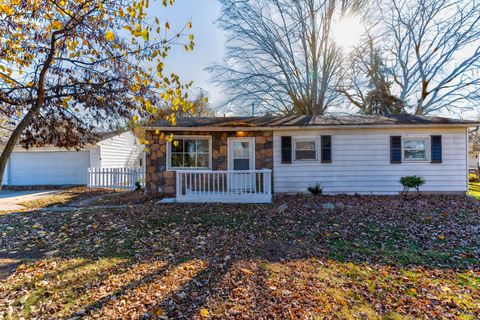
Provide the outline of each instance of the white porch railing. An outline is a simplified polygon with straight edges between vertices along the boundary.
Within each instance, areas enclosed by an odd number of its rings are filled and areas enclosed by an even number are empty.
[[[272,171],[269,169],[260,169],[262,170],[228,171],[196,170],[180,170],[176,171],[176,198],[177,202],[197,202],[202,203],[213,202],[236,203],[270,203],[272,199],[271,184],[271,177]]]
[[[88,188],[109,188],[123,190],[134,190],[136,187],[136,181],[140,182],[141,186],[144,187],[145,183],[145,168],[137,168],[88,168]]]

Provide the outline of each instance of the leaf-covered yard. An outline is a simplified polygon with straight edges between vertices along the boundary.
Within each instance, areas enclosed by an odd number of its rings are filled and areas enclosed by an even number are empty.
[[[473,197],[474,197],[479,200],[480,200],[480,182],[476,181],[477,182],[470,182],[469,185],[469,189],[468,194]]]
[[[17,259],[31,259],[17,267],[14,273],[0,283],[0,318],[27,318],[188,319],[192,318],[235,319],[403,319],[426,318],[476,319],[480,317],[480,216],[477,202],[471,198],[456,196],[427,196],[406,201],[396,197],[324,196],[313,198],[306,196],[283,196],[276,199],[273,205],[144,205],[121,209],[7,214],[0,216],[0,256],[13,263]]]

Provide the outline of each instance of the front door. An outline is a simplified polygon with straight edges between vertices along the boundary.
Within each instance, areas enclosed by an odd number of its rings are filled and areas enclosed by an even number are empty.
[[[255,169],[255,138],[251,137],[243,138],[233,138],[229,138],[228,143],[228,169],[231,171],[239,171],[229,174],[229,190],[232,191],[242,193],[248,193],[255,192],[255,172],[249,172]]]

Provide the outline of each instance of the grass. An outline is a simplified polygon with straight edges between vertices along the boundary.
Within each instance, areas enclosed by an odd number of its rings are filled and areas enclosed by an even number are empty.
[[[29,210],[42,208],[54,206],[63,205],[71,201],[75,197],[73,193],[67,192],[63,192],[56,195],[46,196],[38,199],[26,201],[17,204],[25,207],[25,209]]]
[[[148,205],[122,209],[81,211],[74,213],[28,214],[5,215],[0,218],[0,245],[19,252],[32,252],[38,249],[43,253],[22,264],[9,279],[0,283],[0,318],[10,319],[31,318],[91,318],[114,319],[128,314],[131,319],[148,318],[237,318],[390,319],[443,318],[474,319],[480,317],[480,277],[478,261],[479,241],[464,230],[478,230],[478,207],[452,207],[451,202],[460,203],[460,198],[421,198],[426,208],[417,208],[413,199],[396,211],[388,199],[352,197],[340,200],[353,203],[350,210],[318,211],[310,201],[326,201],[321,198],[302,198],[297,196],[269,205]],[[277,207],[284,201],[290,206],[286,212],[279,213]],[[52,257],[44,254],[51,250],[59,250]]]
[[[478,200],[480,200],[480,181],[469,182],[469,188],[468,195],[475,197]]]
[[[19,202],[18,205],[25,207],[19,210],[15,210],[14,212],[25,212],[27,211],[56,206],[62,206],[66,205],[75,201],[79,201],[93,196],[106,194],[112,192],[111,190],[97,189],[89,189],[85,187],[75,187],[71,188],[65,189],[58,193],[57,194],[49,195],[36,199],[27,201]],[[12,211],[0,210],[0,214],[12,213]]]

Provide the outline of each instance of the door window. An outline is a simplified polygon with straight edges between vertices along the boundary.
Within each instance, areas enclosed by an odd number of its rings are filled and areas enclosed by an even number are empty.
[[[233,142],[233,169],[236,170],[250,170],[250,143],[248,142]]]

